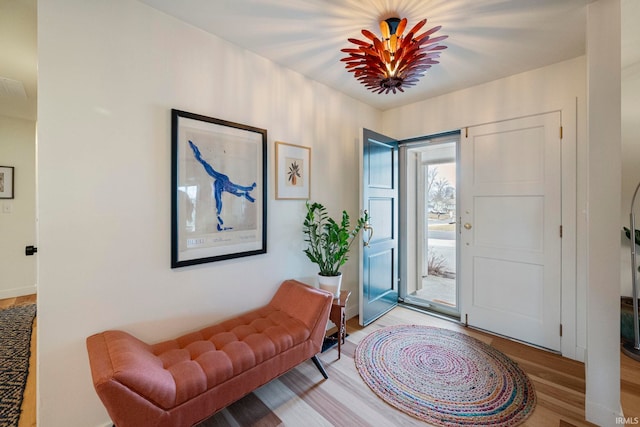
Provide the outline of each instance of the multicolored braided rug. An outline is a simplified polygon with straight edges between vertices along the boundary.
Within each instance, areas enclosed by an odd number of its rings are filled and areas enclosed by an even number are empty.
[[[383,328],[368,335],[357,346],[354,358],[357,369],[364,381],[378,396],[391,405],[419,419],[437,426],[515,426],[523,422],[532,412],[536,403],[536,395],[531,381],[515,362],[496,349],[472,337],[453,331],[432,327],[412,325],[402,325]]]

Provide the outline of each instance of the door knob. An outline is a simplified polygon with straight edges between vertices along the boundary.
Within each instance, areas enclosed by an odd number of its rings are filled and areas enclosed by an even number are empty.
[[[472,228],[472,225],[469,223],[465,223],[464,226],[464,228],[468,230]]]

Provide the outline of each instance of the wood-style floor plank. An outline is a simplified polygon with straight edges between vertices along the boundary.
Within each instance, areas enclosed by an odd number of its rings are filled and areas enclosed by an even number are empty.
[[[398,308],[372,324],[373,328],[401,324],[420,324],[445,328],[465,333],[493,346],[517,362],[532,380],[538,396],[538,405],[533,414],[523,425],[532,427],[540,425],[593,426],[585,420],[584,414],[585,372],[583,363],[513,341],[481,332],[456,323],[403,308]],[[629,358],[621,353],[621,404],[626,417],[640,417],[640,363]],[[355,318],[348,321],[348,332],[362,331]],[[366,334],[371,331],[370,327],[366,327]]]
[[[360,425],[365,426],[420,426],[425,424],[399,411],[383,402],[363,383],[354,365],[353,356],[357,343],[372,331],[382,327],[400,324],[419,324],[446,328],[467,334],[497,348],[518,363],[531,379],[536,390],[538,402],[532,414],[522,425],[526,427],[552,426],[567,427],[587,427],[594,426],[584,420],[584,400],[585,384],[583,364],[563,357],[435,317],[404,308],[397,308],[365,329],[359,326],[356,317],[347,322],[348,337],[339,360],[335,347],[320,356],[330,376],[329,380],[324,380],[311,362],[305,363],[220,412],[203,423],[202,427],[252,425],[264,427],[291,426],[319,427]],[[640,364],[621,353],[621,404],[626,417],[640,417]],[[36,359],[37,318],[32,333],[30,368],[19,427],[36,427]],[[0,300],[0,308],[35,303],[36,297],[30,296]]]
[[[640,419],[640,361],[637,361],[621,353],[621,404],[626,418]]]
[[[418,324],[441,327],[467,334],[494,346],[518,363],[531,379],[536,390],[537,406],[531,415],[522,425],[526,427],[552,426],[573,427],[593,427],[585,420],[584,398],[585,388],[584,367],[582,363],[496,336],[468,328],[458,324],[403,308],[397,308],[365,329],[359,326],[356,319],[350,319],[347,325],[348,338],[342,349],[342,357],[338,360],[336,348],[319,355],[329,375],[329,380],[322,380],[312,363],[306,363],[259,389],[255,393],[282,421],[282,425],[298,425],[301,419],[308,420],[301,425],[370,426],[418,426],[426,424],[382,402],[364,383],[355,368],[353,357],[357,343],[374,330],[388,326],[402,324]],[[623,408],[628,404],[634,405],[640,394],[637,389],[640,382],[634,375],[623,377]],[[203,424],[203,427],[216,425],[216,419],[222,419],[219,413]],[[637,370],[638,366],[623,364],[623,369]]]

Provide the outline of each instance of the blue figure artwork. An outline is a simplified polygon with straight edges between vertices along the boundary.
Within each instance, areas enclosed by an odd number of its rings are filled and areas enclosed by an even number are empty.
[[[231,182],[228,176],[217,171],[205,160],[203,159],[199,149],[192,141],[188,141],[190,146],[193,150],[195,159],[199,161],[205,170],[213,179],[212,187],[216,205],[217,221],[217,230],[222,231],[229,230],[233,227],[224,227],[224,222],[221,215],[223,205],[222,198],[223,191],[238,197],[243,197],[254,204],[255,199],[248,193],[255,189],[257,185],[255,182],[250,186],[242,186]]]

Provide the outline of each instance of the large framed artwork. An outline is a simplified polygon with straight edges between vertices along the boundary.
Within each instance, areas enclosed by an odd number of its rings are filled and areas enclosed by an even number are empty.
[[[276,142],[276,199],[309,199],[310,195],[310,164],[311,148],[282,142]]]
[[[14,199],[14,167],[4,166],[0,166],[0,199]]]
[[[266,160],[267,130],[183,111],[172,109],[172,230],[171,267],[173,268],[259,254],[266,253],[267,226],[266,183]]]

